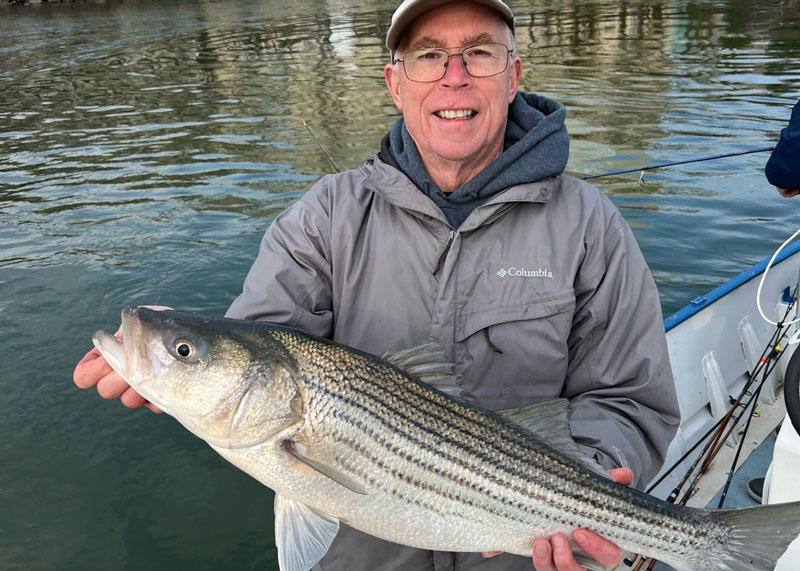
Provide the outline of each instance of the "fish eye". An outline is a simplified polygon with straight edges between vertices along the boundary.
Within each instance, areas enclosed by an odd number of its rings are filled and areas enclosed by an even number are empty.
[[[195,343],[190,340],[182,338],[175,341],[173,348],[175,353],[179,358],[188,359],[196,354],[197,350]]]

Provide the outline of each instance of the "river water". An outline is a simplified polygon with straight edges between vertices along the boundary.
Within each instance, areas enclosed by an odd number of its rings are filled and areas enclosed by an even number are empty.
[[[388,57],[382,45],[394,2],[378,0],[131,1],[0,7],[0,501],[0,569],[275,569],[271,492],[226,463],[169,417],[128,409],[73,387],[71,370],[90,345],[93,330],[116,327],[122,306],[155,302],[189,310],[221,315],[238,291],[269,221],[331,168],[302,123],[306,121],[340,168],[356,167],[375,150],[397,114],[383,83],[382,67]],[[725,1],[516,1],[518,49],[525,63],[522,87],[565,102],[572,145],[568,171],[580,176],[765,147],[774,143],[800,93],[800,3],[796,0]],[[665,316],[768,255],[797,226],[800,199],[782,200],[763,178],[764,152],[650,171],[640,185],[638,173],[597,180],[630,222],[658,284]]]

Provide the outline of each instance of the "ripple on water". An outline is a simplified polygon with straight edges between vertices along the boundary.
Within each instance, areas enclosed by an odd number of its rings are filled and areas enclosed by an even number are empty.
[[[170,419],[128,410],[71,387],[72,368],[88,347],[92,330],[116,327],[122,306],[155,302],[220,315],[237,293],[268,223],[332,167],[302,124],[306,122],[340,168],[357,167],[374,152],[398,113],[384,86],[383,67],[389,58],[382,41],[395,3],[356,0],[227,2],[134,0],[60,3],[0,9],[0,275],[0,422],[4,437],[0,442],[0,569],[116,569],[275,568],[270,495],[253,480],[226,465]],[[648,0],[632,3],[516,0],[518,52],[524,61],[522,87],[565,102],[572,145],[568,172],[586,175],[760,147],[775,140],[800,92],[800,19],[795,0],[683,3]],[[631,225],[658,284],[666,314],[771,253],[794,227],[796,204],[782,200],[763,179],[764,154],[647,171],[640,187],[638,173],[596,180]]]

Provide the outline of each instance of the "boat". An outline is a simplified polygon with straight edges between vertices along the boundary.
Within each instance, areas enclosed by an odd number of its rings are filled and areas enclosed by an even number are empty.
[[[800,279],[800,242],[786,246],[775,255],[759,263],[710,292],[695,299],[664,321],[673,373],[680,401],[681,425],[668,450],[665,466],[648,487],[649,493],[671,502],[685,494],[687,506],[720,508],[718,498],[726,499],[722,507],[741,507],[758,503],[747,495],[748,478],[737,477],[748,457],[759,458],[750,473],[765,476],[762,503],[777,503],[800,500],[800,490],[796,475],[800,470],[800,393],[797,382],[800,371],[800,353],[794,354],[799,337],[797,292]],[[781,558],[776,569],[783,571],[800,569],[800,541],[798,537]],[[685,488],[699,473],[701,464],[694,465],[701,450],[720,450],[692,491],[687,494]],[[718,436],[717,445],[711,443],[717,426],[729,426]],[[655,569],[670,569],[660,562]]]

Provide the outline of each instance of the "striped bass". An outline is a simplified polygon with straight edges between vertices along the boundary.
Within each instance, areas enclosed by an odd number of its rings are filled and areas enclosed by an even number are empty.
[[[99,330],[92,339],[105,358],[140,394],[171,415],[228,460],[276,492],[276,542],[282,571],[307,571],[325,554],[342,522],[376,537],[422,549],[477,552],[501,551],[530,556],[534,539],[584,528],[593,530],[626,550],[659,559],[680,570],[773,570],[776,561],[800,531],[800,503],[727,510],[705,510],[676,506],[611,481],[579,451],[569,434],[567,401],[552,401],[503,415],[484,411],[436,390],[421,380],[442,378],[450,370],[443,357],[426,346],[381,358],[282,326],[143,308],[128,308],[122,311],[122,340]]]

